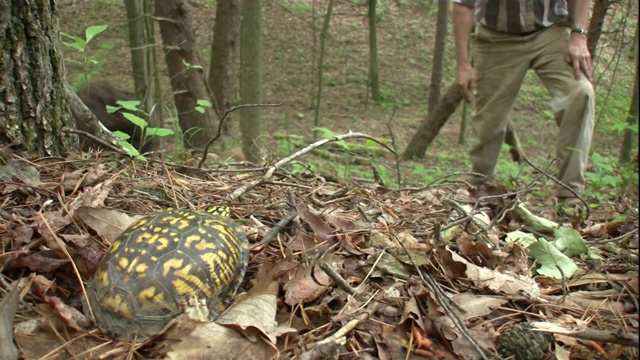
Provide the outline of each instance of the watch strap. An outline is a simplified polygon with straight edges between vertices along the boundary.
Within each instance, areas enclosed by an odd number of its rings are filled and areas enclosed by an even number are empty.
[[[579,27],[573,27],[571,31],[572,32],[578,33],[582,35],[587,35],[587,31],[583,28]]]

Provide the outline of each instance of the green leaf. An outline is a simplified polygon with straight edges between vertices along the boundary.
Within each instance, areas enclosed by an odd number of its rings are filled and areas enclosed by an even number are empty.
[[[578,231],[572,228],[566,227],[555,229],[554,234],[555,239],[552,244],[565,255],[569,257],[574,257],[586,253],[588,249],[582,237]]]
[[[201,114],[204,114],[205,110],[203,107],[198,106],[194,108],[195,110]]]
[[[142,129],[143,129],[147,126],[147,122],[143,119],[138,116],[131,113],[126,112],[122,112],[123,116],[132,123]]]
[[[119,144],[127,153],[130,156],[135,157],[140,155],[139,151],[131,144],[125,141],[120,141]]]
[[[174,135],[174,131],[170,129],[162,128],[153,128],[147,127],[145,130],[146,136],[157,136],[162,137],[167,136]]]
[[[117,130],[113,132],[114,135],[119,138],[123,140],[128,140],[132,137],[130,135],[121,131]]]
[[[86,42],[87,44],[94,38],[99,34],[106,30],[108,26],[106,25],[94,25],[96,26],[91,26],[87,28],[85,32]]]
[[[106,111],[109,113],[114,113],[120,110],[123,107],[117,106],[106,105]]]
[[[322,138],[329,138],[337,136],[337,134],[329,129],[325,127],[316,127],[312,130],[314,130],[314,132],[318,132],[321,134]]]
[[[518,230],[506,233],[506,241],[510,241],[519,244],[525,248],[527,248],[531,245],[537,241],[537,239],[534,235],[530,233],[526,233]]]
[[[63,43],[67,46],[76,48],[77,47],[82,53],[86,47],[86,43],[84,39],[68,34],[64,32],[60,32],[61,35],[74,41],[74,44],[70,43]]]
[[[75,43],[63,42],[63,45],[67,46],[67,47],[75,49],[82,53],[84,52],[85,48],[82,44]]]
[[[555,247],[544,239],[540,238],[539,240],[528,247],[529,254],[536,262],[539,266],[536,270],[538,274],[544,275],[558,279],[562,279],[562,273],[567,278],[570,278],[577,272],[578,268],[567,256],[562,253]],[[561,273],[559,269],[563,272]]]
[[[212,107],[212,103],[207,100],[202,99],[198,99],[197,101],[197,105],[204,107]]]
[[[116,103],[125,109],[134,112],[139,111],[139,107],[141,103],[139,100],[117,100]]]

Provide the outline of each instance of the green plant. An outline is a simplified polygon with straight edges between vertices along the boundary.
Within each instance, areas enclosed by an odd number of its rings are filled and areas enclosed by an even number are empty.
[[[162,128],[149,127],[147,121],[135,113],[139,113],[148,118],[148,114],[139,108],[141,102],[136,100],[130,101],[119,100],[115,103],[119,106],[106,106],[107,112],[112,113],[119,112],[129,121],[140,129],[143,135],[141,143],[144,143],[149,137],[161,137],[173,135],[174,131],[170,129]],[[139,160],[146,161],[146,159],[129,141],[131,136],[130,135],[120,131],[115,131],[114,135],[119,138],[118,144],[126,151],[128,155]]]
[[[614,156],[604,156],[597,152],[594,152],[591,157],[592,166],[592,170],[587,172],[586,176],[590,181],[585,192],[589,196],[599,201],[612,200],[621,192],[631,186],[638,184],[638,172],[636,168],[630,167],[615,167],[614,164],[618,164]]]
[[[66,58],[65,61],[80,64],[82,67],[82,72],[84,76],[84,84],[88,83],[88,79],[90,70],[90,67],[99,64],[97,60],[88,54],[87,48],[90,42],[101,33],[105,31],[108,27],[107,25],[96,25],[88,27],[85,31],[85,38],[77,37],[63,32],[59,32],[62,36],[73,41],[71,42],[63,42],[64,46],[77,50],[83,57],[83,61],[81,62]]]

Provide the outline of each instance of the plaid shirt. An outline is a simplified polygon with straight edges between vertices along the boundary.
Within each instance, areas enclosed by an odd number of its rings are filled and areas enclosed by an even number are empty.
[[[453,0],[453,2],[459,4],[475,8],[475,20],[490,29],[515,34],[527,34],[551,26],[562,18],[568,15],[567,0]]]

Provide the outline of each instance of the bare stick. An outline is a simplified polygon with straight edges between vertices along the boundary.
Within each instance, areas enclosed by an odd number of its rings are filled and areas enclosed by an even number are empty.
[[[276,171],[285,165],[323,145],[330,143],[352,138],[365,138],[373,141],[380,145],[392,153],[395,151],[379,140],[363,133],[356,133],[349,131],[348,133],[317,141],[287,157],[282,159],[273,165],[269,167],[261,179],[255,181],[234,191],[229,197],[231,200],[235,200],[248,191],[270,179]]]
[[[201,168],[207,156],[209,147],[221,136],[224,122],[227,119],[228,115],[237,110],[245,108],[256,107],[279,107],[284,104],[285,101],[281,101],[280,103],[274,104],[246,104],[235,106],[231,108],[226,110],[219,122],[216,135],[208,141],[204,149],[203,156],[201,160],[198,165],[198,169]]]

